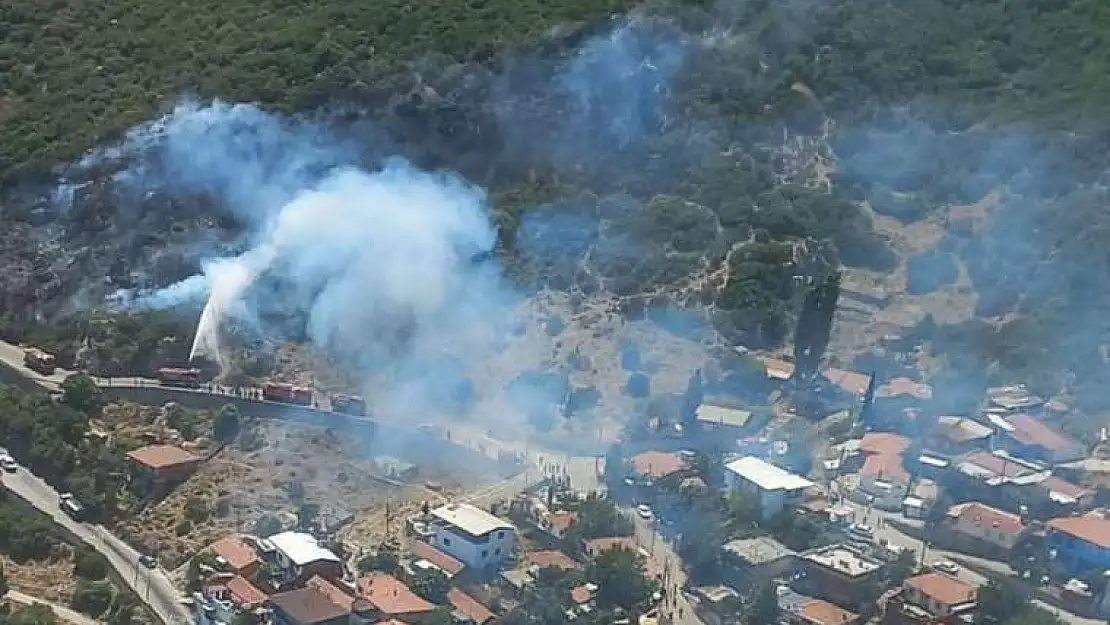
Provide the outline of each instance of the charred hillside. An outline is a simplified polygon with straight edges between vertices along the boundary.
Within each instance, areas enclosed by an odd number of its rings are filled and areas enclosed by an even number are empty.
[[[127,144],[124,132],[169,110],[182,96],[258,103],[288,123],[322,128],[342,146],[340,162],[373,169],[387,156],[402,155],[423,169],[452,170],[487,190],[497,233],[496,254],[512,282],[526,290],[550,289],[610,301],[626,313],[659,306],[698,310],[728,342],[766,348],[786,342],[804,278],[836,264],[907,301],[904,337],[932,345],[933,374],[965,382],[970,374],[1043,380],[1048,392],[1076,390],[1098,404],[1106,342],[1103,171],[1107,122],[1095,106],[1107,80],[1091,50],[1100,49],[1110,9],[1097,2],[823,2],[655,3],[629,18],[627,3],[408,4],[217,2],[186,6],[151,2],[57,4],[18,0],[0,9],[0,59],[10,59],[0,73],[0,174],[6,182],[0,203],[3,331],[10,339],[40,331],[39,324],[106,307],[105,297],[123,290],[161,289],[198,272],[203,257],[238,253],[248,245],[247,224],[219,194],[119,177],[138,162],[160,182],[167,179],[158,154],[130,153],[72,163],[91,148]],[[923,302],[934,292],[965,301],[969,314],[938,321]],[[874,341],[833,341],[854,357]],[[867,362],[885,367],[890,353],[878,353]],[[928,238],[915,235],[920,224],[931,226]],[[255,152],[281,148],[260,142]]]

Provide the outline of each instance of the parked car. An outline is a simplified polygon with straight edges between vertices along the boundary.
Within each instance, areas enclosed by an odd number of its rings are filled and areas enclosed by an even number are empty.
[[[145,554],[140,556],[139,561],[143,566],[149,569],[153,569],[157,567],[157,562],[156,558],[150,555]]]
[[[85,509],[75,497],[70,493],[65,493],[60,496],[59,504],[62,510],[69,516],[75,520],[79,521],[83,520]]]
[[[961,568],[955,563],[949,560],[940,560],[932,563],[932,567],[944,573],[951,575],[957,575]]]
[[[653,513],[650,507],[646,504],[639,504],[636,509],[638,515],[645,520],[649,520],[653,518]]]
[[[0,458],[0,467],[6,472],[13,473],[18,470],[18,465],[13,458],[9,455],[2,455]]]
[[[861,540],[868,541],[872,540],[874,535],[874,530],[868,525],[861,523],[856,523],[848,526],[848,531],[849,537]]]

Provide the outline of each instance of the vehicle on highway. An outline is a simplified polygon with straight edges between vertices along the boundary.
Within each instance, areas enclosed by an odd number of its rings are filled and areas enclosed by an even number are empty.
[[[6,472],[13,473],[18,470],[18,465],[10,455],[0,455],[0,467]]]
[[[159,383],[163,385],[190,388],[196,388],[200,386],[200,380],[201,370],[193,368],[174,368],[166,367],[158,369],[156,373]]]
[[[60,496],[59,504],[62,510],[69,516],[75,520],[80,521],[84,519],[85,513],[85,507],[76,499],[72,493],[65,493]]]
[[[32,347],[24,350],[24,364],[27,368],[44,375],[53,375],[56,370],[56,360],[55,356],[40,349]]]
[[[957,575],[961,568],[955,563],[949,560],[940,560],[932,563],[932,567],[941,572],[951,575]]]
[[[365,400],[361,396],[342,393],[331,394],[331,401],[332,411],[339,413],[360,416],[365,416],[367,408]]]
[[[269,401],[305,406],[311,405],[313,400],[313,389],[308,387],[301,387],[286,383],[280,383],[268,382],[262,385],[262,399]]]
[[[649,520],[653,518],[653,513],[650,507],[646,504],[641,504],[636,507],[636,511],[639,516],[645,520]]]

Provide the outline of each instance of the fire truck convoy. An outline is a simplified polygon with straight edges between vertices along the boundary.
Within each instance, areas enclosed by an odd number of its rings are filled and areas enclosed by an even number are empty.
[[[306,387],[300,387],[285,383],[277,383],[269,382],[262,385],[262,397],[264,400],[305,406],[311,405],[313,398],[313,389]]]
[[[157,376],[160,384],[168,386],[175,386],[192,388],[196,388],[200,386],[200,377],[201,371],[197,369],[167,368],[160,368],[157,372]]]
[[[56,360],[55,356],[37,348],[32,348],[24,350],[24,364],[27,368],[44,375],[54,375],[56,368]]]

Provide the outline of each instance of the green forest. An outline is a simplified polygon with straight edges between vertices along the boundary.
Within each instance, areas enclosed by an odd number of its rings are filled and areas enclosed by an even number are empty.
[[[918,0],[810,0],[726,2],[537,0],[452,2],[236,0],[209,2],[13,0],[0,6],[0,180],[6,182],[5,215],[32,224],[36,203],[20,190],[53,181],[60,165],[158,115],[185,96],[254,102],[283,113],[321,116],[354,132],[369,120],[419,165],[454,169],[489,188],[508,272],[519,283],[602,288],[627,297],[646,294],[638,304],[715,304],[717,328],[735,342],[759,348],[783,343],[801,302],[796,276],[819,276],[832,263],[887,271],[897,261],[858,203],[908,223],[924,218],[947,204],[973,202],[994,191],[1001,198],[985,223],[951,222],[941,247],[914,260],[912,291],[925,292],[951,282],[954,258],[964,263],[979,299],[976,321],[958,326],[923,325],[916,333],[954,372],[949,379],[1035,378],[1050,393],[1069,383],[1085,407],[1100,406],[1109,315],[1106,192],[1100,184],[1110,127],[1104,105],[1110,86],[1106,55],[1110,6],[1097,0]],[[668,122],[650,124],[631,146],[605,144],[587,122],[568,138],[564,102],[550,93],[551,75],[583,45],[612,30],[633,9],[667,25],[642,28],[653,42],[640,46],[659,61],[667,45],[681,40],[687,55],[659,101]],[[84,252],[68,273],[50,274],[26,251],[24,237],[0,238],[0,251],[24,262],[5,294],[0,327],[7,336],[29,336],[40,304],[19,308],[44,292],[71,294],[88,275],[123,275],[177,235],[180,224],[158,222],[157,235],[89,249],[137,225],[155,229],[148,210],[139,222],[121,222],[110,195],[94,186],[60,219],[73,232],[66,244]],[[815,184],[812,164],[791,162],[784,136],[828,143],[837,162],[828,185]],[[150,358],[107,337],[102,358],[119,370],[148,369]],[[537,254],[536,220],[547,214],[562,223],[560,254]],[[708,267],[726,266],[733,278],[718,293],[689,288],[689,276]],[[599,242],[612,250],[584,274],[574,255]],[[80,324],[43,338],[72,352]],[[590,158],[569,166],[558,157],[565,141]],[[637,97],[617,83],[605,106]],[[492,111],[505,102],[513,104],[509,122]],[[522,134],[536,138],[523,150]]]

